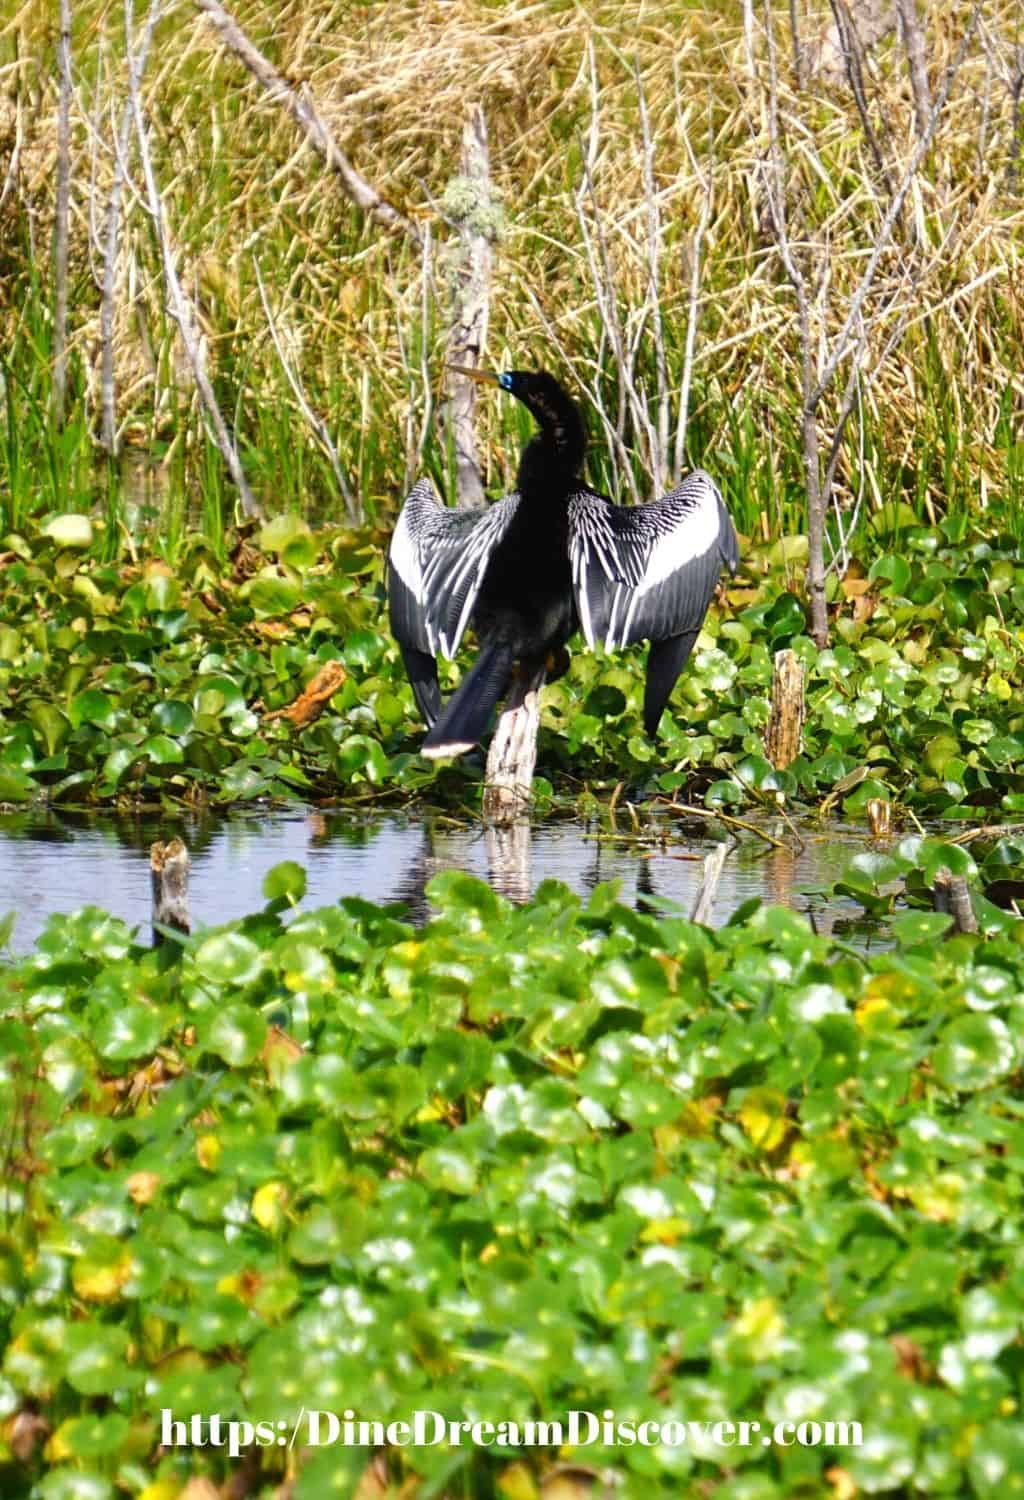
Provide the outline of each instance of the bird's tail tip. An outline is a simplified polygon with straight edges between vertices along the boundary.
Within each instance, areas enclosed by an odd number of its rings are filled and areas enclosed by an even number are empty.
[[[440,743],[421,746],[421,754],[426,758],[431,760],[457,757],[474,749],[476,741],[444,741]]]

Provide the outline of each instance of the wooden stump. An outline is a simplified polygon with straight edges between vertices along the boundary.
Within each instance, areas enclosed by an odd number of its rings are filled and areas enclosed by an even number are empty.
[[[791,649],[777,651],[774,660],[771,713],[764,737],[767,758],[776,769],[785,769],[800,753],[801,733],[805,715],[804,702],[804,676],[802,664]]]
[[[163,940],[163,934],[157,931],[156,924],[172,928],[188,935],[191,929],[188,907],[188,883],[190,868],[190,860],[187,848],[181,838],[175,838],[166,843],[154,842],[150,848],[150,860],[152,891],[152,921],[154,925],[154,944],[159,945]]]
[[[932,893],[934,910],[951,915],[954,921],[954,931],[958,933],[978,933],[978,924],[973,909],[966,879],[962,876],[955,876],[948,868],[944,867],[937,871]]]
[[[506,826],[521,818],[528,808],[536,759],[536,742],[539,725],[539,696],[546,677],[546,670],[542,668],[529,677],[516,675],[512,691],[502,713],[488,752],[483,807],[484,820],[493,826]]]
[[[705,924],[709,921],[713,907],[717,888],[730,847],[726,842],[721,842],[704,859],[702,881],[695,899],[690,918],[692,922]]]
[[[865,808],[871,834],[874,839],[885,839],[891,837],[892,829],[891,803],[885,799],[877,798],[868,799]]]

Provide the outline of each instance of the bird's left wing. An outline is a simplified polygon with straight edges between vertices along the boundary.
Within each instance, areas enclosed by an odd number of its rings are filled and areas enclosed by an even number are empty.
[[[593,493],[580,492],[569,501],[570,553],[574,589],[583,633],[590,647],[601,640],[609,651],[643,639],[660,641],[700,628],[724,565],[734,572],[739,560],[737,537],[718,489],[705,471],[695,470],[666,496],[636,507],[620,507]]]
[[[520,501],[516,493],[481,510],[461,510],[443,506],[430,479],[421,479],[413,486],[400,512],[389,550],[388,565],[389,614],[392,632],[399,644],[432,655],[454,656],[469,620],[493,550],[507,531]]]

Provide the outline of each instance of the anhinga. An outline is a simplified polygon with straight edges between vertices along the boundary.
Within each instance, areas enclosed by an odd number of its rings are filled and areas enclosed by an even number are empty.
[[[473,748],[485,731],[493,708],[506,692],[514,666],[530,674],[564,656],[562,648],[578,627],[591,647],[599,640],[610,650],[650,639],[644,706],[644,727],[653,737],[673,687],[698,634],[724,565],[734,572],[739,558],[735,532],[716,486],[703,470],[692,471],[670,494],[637,507],[619,507],[587,488],[581,477],[585,446],[584,424],[575,402],[550,374],[512,371],[499,374],[466,370],[475,380],[499,385],[526,405],[540,427],[521,453],[515,492],[483,510],[457,510],[442,505],[430,480],[417,481],[401,510],[389,551],[389,616],[419,708],[430,729],[421,750],[430,757],[453,756]],[[437,677],[436,653],[452,658],[468,624],[473,624],[481,647],[477,660],[443,709]]]

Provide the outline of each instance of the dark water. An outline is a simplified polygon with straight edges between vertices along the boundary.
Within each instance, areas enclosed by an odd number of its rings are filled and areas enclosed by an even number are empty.
[[[31,947],[51,912],[69,912],[88,904],[99,905],[147,933],[150,916],[149,844],[156,839],[183,836],[192,856],[191,908],[194,926],[209,926],[253,912],[263,904],[262,883],[267,871],[284,859],[299,862],[308,873],[307,909],[353,894],[377,902],[405,901],[418,919],[429,912],[422,888],[433,873],[452,866],[474,873],[514,900],[523,900],[543,879],[558,878],[584,897],[601,881],[619,880],[623,900],[666,900],[690,914],[701,881],[704,858],[714,845],[702,825],[667,820],[637,837],[613,837],[575,821],[537,822],[504,835],[439,818],[428,822],[397,814],[369,818],[317,810],[272,812],[262,809],[216,818],[80,816],[34,811],[0,816],[0,913],[17,913],[12,945],[17,952]],[[799,840],[781,819],[762,827],[785,845],[778,849],[748,835],[727,856],[710,920],[717,926],[751,896],[811,912],[819,931],[843,930],[864,942],[859,907],[813,894],[837,880],[852,854],[865,846],[865,832],[834,824],[802,827]]]

